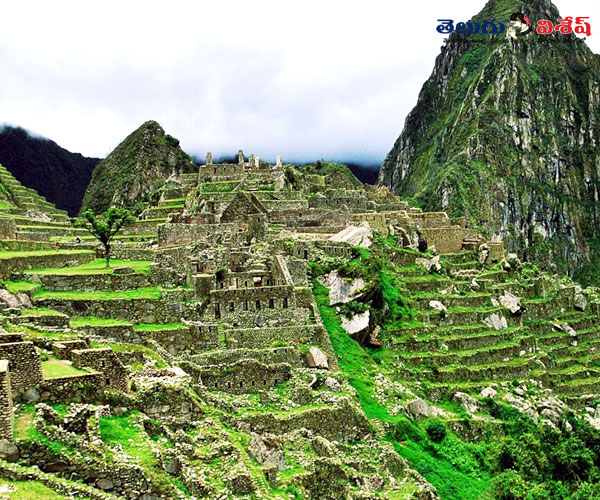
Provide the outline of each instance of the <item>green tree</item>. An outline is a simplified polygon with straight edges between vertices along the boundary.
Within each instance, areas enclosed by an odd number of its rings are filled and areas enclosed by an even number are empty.
[[[129,210],[115,207],[110,207],[101,214],[97,214],[92,210],[87,210],[81,214],[82,218],[74,221],[75,227],[83,227],[104,245],[106,263],[106,267],[110,267],[111,241],[118,232],[125,224],[134,220]]]

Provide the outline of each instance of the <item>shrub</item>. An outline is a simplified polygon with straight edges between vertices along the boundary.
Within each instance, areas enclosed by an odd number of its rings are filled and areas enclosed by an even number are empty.
[[[399,442],[405,441],[420,442],[424,441],[425,435],[421,429],[413,423],[407,419],[402,420],[398,421],[393,431],[393,439]]]
[[[438,443],[444,440],[446,436],[446,428],[444,423],[440,420],[436,419],[431,421],[426,427],[426,431],[431,441]]]
[[[528,492],[528,488],[527,484],[519,474],[513,470],[508,470],[491,479],[491,488],[494,498],[498,500],[524,500]]]

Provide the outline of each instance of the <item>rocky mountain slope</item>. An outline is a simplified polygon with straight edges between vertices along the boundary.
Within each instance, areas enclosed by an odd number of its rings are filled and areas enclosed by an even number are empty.
[[[73,153],[61,147],[51,140],[30,135],[26,130],[18,127],[6,127],[0,130],[0,164],[4,165],[24,186],[34,189],[45,197],[59,208],[67,211],[71,216],[75,216],[79,211],[84,194],[92,175],[93,169],[101,159],[95,158],[89,158],[77,153]]]
[[[167,134],[156,121],[147,121],[131,134],[95,168],[91,180],[84,197],[82,210],[91,209],[102,211],[110,206],[131,207],[145,199],[172,175],[187,172],[194,168],[191,158],[181,150],[178,140]]]
[[[599,151],[600,58],[589,50],[584,41],[563,34],[539,35],[535,31],[513,40],[507,33],[496,35],[465,35],[452,33],[442,48],[431,75],[422,88],[417,104],[407,118],[404,129],[382,165],[378,182],[404,196],[413,198],[426,209],[445,209],[453,215],[464,214],[492,237],[502,238],[509,249],[519,252],[522,257],[572,273],[578,270],[581,278],[589,278],[596,274],[599,220]],[[535,0],[526,4],[510,0],[490,0],[474,20],[498,19],[507,24],[512,12],[524,10],[535,25],[538,19],[556,20],[562,16],[549,0]],[[585,15],[578,12],[567,12],[562,15]]]

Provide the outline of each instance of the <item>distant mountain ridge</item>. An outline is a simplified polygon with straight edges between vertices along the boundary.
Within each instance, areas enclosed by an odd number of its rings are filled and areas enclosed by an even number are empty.
[[[72,153],[49,139],[33,135],[23,128],[15,126],[4,126],[0,131],[0,164],[4,165],[18,181],[27,187],[34,189],[59,208],[67,211],[73,217],[79,212],[84,194],[92,175],[93,170],[100,160],[99,158],[89,158],[77,153]]]

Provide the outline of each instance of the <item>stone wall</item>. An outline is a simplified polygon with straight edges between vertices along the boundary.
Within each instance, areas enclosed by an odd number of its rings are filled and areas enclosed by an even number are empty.
[[[170,354],[174,356],[181,356],[185,354],[190,354],[209,349],[213,349],[218,346],[219,332],[217,325],[207,325],[195,322],[189,322],[186,329],[168,330],[154,330],[148,332],[148,337],[154,340]]]
[[[239,225],[236,223],[222,224],[202,225],[175,223],[169,224],[162,224],[158,226],[158,237],[159,247],[182,246],[190,244],[199,241],[213,242],[217,240],[219,235],[228,236],[239,231]]]
[[[128,389],[128,384],[127,371],[117,356],[111,348],[97,348],[91,349],[72,350],[71,355],[72,362],[74,367],[79,368],[89,367],[103,374],[104,378],[104,385],[116,390],[125,391]]]
[[[213,313],[212,317],[218,319],[232,319],[234,322],[238,315],[246,316],[250,313],[272,315],[266,311],[283,310],[294,308],[296,304],[293,286],[289,285],[267,286],[258,287],[218,289],[210,292],[210,309]]]
[[[78,327],[77,330],[83,332],[88,335],[100,337],[107,339],[111,339],[119,342],[141,344],[143,343],[146,336],[146,332],[138,331],[134,331],[132,324],[124,325],[117,325],[87,325]]]
[[[75,266],[85,263],[90,262],[96,258],[95,252],[91,251],[84,251],[77,253],[60,253],[41,256],[30,256],[14,257],[6,259],[0,259],[0,278],[7,279],[11,277],[12,272],[25,269],[31,269],[53,267],[63,267],[67,265],[71,265]]]
[[[322,240],[315,242],[315,246],[328,254],[332,256],[345,258],[350,259],[354,257],[354,252],[351,245],[347,243],[341,242],[333,242],[325,240],[325,241]]]
[[[16,239],[16,234],[17,228],[14,219],[7,218],[5,219],[0,219],[0,239],[5,240],[12,240]]]
[[[488,241],[487,244],[489,249],[488,260],[492,262],[500,261],[504,256],[505,251],[503,242],[496,242]]]
[[[85,291],[108,290],[116,291],[127,290],[137,288],[151,287],[150,276],[146,274],[129,274],[125,275],[111,274],[79,275],[58,275],[40,274],[38,276],[44,289],[60,291]]]
[[[275,348],[243,349],[236,349],[213,351],[199,354],[192,356],[193,363],[199,366],[205,366],[227,364],[232,364],[241,359],[250,359],[265,364],[271,363],[273,364],[286,363],[293,367],[304,367],[302,359],[304,357],[296,347],[277,347]]]
[[[380,233],[384,236],[388,236],[388,227],[387,218],[385,213],[356,213],[351,216],[351,221],[353,225],[359,225],[364,222],[368,222],[371,228],[376,231]]]
[[[8,360],[9,364],[11,388],[14,399],[29,389],[38,385],[42,379],[41,360],[32,342],[18,342],[14,343],[6,343],[0,344],[0,359]]]
[[[299,308],[284,308],[274,309],[268,308],[266,309],[257,310],[241,311],[233,313],[228,313],[221,318],[234,327],[243,328],[270,327],[277,327],[289,325],[301,325],[308,324],[310,313],[309,309]],[[215,318],[214,311],[209,309],[205,317],[209,320]],[[227,330],[224,335],[227,336]]]
[[[358,440],[362,440],[371,433],[371,426],[364,412],[347,398],[343,399],[334,403],[299,411],[291,411],[279,416],[272,413],[250,414],[242,416],[238,419],[245,424],[249,424],[253,431],[259,433],[268,433],[281,434],[302,428],[310,430],[327,439],[345,442],[352,442]]]
[[[243,359],[231,365],[227,364],[203,367],[195,367],[189,363],[185,365],[193,380],[203,385],[209,390],[216,390],[238,394],[251,393],[271,388],[291,378],[291,366],[285,363],[277,364],[264,364],[253,360]]]
[[[430,228],[443,228],[452,226],[451,221],[446,212],[425,212],[423,213],[411,213],[410,217],[421,229]]]
[[[103,318],[113,318],[142,323],[163,323],[178,322],[182,318],[187,318],[197,314],[195,303],[170,303],[163,299],[124,299],[102,300],[73,300],[51,299],[41,299],[35,301],[36,307],[47,307],[72,316],[95,316]]]
[[[84,340],[69,340],[65,341],[55,342],[52,345],[52,352],[55,357],[62,360],[71,360],[71,352],[75,349],[85,349],[89,347],[87,342]]]
[[[122,229],[122,233],[126,235],[135,234],[155,234],[157,230],[157,226],[159,222],[155,220],[140,220],[126,226]]]
[[[341,213],[339,210],[327,210],[310,208],[305,210],[272,210],[269,214],[269,221],[273,224],[283,224],[289,227],[299,228],[308,226],[335,225],[345,225],[348,214]]]
[[[24,334],[21,332],[10,332],[0,331],[0,344],[7,343],[22,342]]]
[[[451,227],[441,227],[421,228],[420,230],[423,236],[426,240],[429,247],[435,246],[438,253],[456,253],[462,251],[463,233],[463,229],[457,226]]]
[[[105,377],[100,373],[89,373],[85,374],[43,380],[38,387],[41,400],[47,403],[88,402],[98,399],[105,387]]]
[[[145,353],[142,351],[122,351],[118,352],[115,352],[120,361],[125,365],[130,365],[138,363],[143,363],[145,360]]]
[[[233,329],[226,332],[226,341],[229,348],[264,348],[271,347],[275,344],[282,343],[286,345],[305,344],[311,344],[315,335],[320,329],[320,325],[307,325],[303,326],[293,326]]]
[[[309,268],[304,259],[286,258],[286,264],[294,286],[309,286]]]
[[[0,439],[5,439],[12,440],[14,426],[12,404],[12,397],[10,381],[9,366],[9,362],[3,358],[0,362]]]

